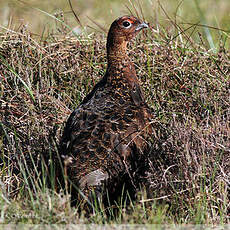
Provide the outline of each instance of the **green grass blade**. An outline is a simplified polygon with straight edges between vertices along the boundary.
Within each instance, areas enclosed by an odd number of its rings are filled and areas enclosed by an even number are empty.
[[[206,38],[208,42],[211,49],[216,50],[217,50],[216,45],[215,47],[214,42],[212,36],[208,27],[204,27],[204,32],[206,36]],[[206,22],[204,15],[201,9],[197,0],[194,0],[196,7],[201,19],[201,22],[205,24]]]

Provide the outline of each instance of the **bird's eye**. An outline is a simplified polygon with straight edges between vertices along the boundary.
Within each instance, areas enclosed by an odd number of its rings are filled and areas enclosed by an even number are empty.
[[[131,25],[132,24],[128,21],[125,21],[124,20],[123,25],[125,28],[129,28]]]

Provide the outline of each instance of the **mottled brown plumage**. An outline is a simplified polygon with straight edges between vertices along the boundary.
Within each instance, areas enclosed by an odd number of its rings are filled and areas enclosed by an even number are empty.
[[[150,123],[151,117],[151,113],[145,101],[134,66],[127,54],[127,43],[134,37],[144,28],[148,27],[147,24],[141,22],[136,18],[132,16],[124,16],[114,21],[111,26],[108,34],[107,43],[107,58],[108,64],[106,73],[103,78],[86,97],[76,110],[72,113],[67,122],[60,145],[61,154],[71,158],[71,162],[66,166],[69,179],[82,191],[85,196],[89,198],[93,189],[97,196],[102,193],[104,185],[110,194],[118,194],[118,190],[125,184],[131,187],[135,190],[138,185],[138,181],[137,176],[139,172],[144,175],[144,170],[142,166],[146,159],[145,151],[148,151],[148,140],[151,135],[152,131]]]

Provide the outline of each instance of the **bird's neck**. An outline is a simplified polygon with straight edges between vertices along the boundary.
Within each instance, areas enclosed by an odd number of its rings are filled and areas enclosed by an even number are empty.
[[[135,68],[132,62],[127,53],[127,42],[124,37],[120,36],[111,36],[111,34],[110,33],[107,42],[107,59],[108,63],[106,75],[105,76],[107,80],[108,84],[113,85],[115,88],[119,86],[120,88],[120,83],[126,85],[126,83],[128,87],[132,87],[133,83],[138,81],[136,74]]]
[[[107,42],[107,54],[108,66],[112,65],[115,66],[125,62],[130,62],[130,60],[127,54],[127,42],[125,41],[116,41],[112,40]]]
[[[122,44],[122,47],[121,45],[116,47],[110,46],[108,50],[107,56],[108,62],[107,71],[105,76],[107,80],[106,80],[108,84],[114,87],[114,88],[121,87],[121,84],[126,85],[127,85],[128,88],[132,87],[132,86],[134,82],[138,83],[138,80],[136,74],[135,68],[130,58],[127,54],[126,48],[126,44]]]

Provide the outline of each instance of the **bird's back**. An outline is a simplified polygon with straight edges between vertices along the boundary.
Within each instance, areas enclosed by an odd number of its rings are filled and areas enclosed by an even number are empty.
[[[95,170],[100,169],[104,172],[114,175],[117,170],[124,170],[124,159],[128,160],[131,156],[133,147],[137,148],[141,153],[145,149],[147,136],[151,130],[150,121],[151,115],[148,107],[144,101],[142,93],[139,84],[135,83],[132,87],[127,83],[126,84],[122,81],[117,81],[113,83],[107,82],[103,79],[95,88],[92,93],[71,115],[67,122],[61,142],[61,150],[62,154],[73,157],[73,165],[70,167],[74,178],[78,181],[83,177]]]

